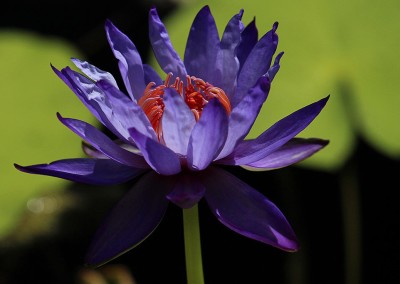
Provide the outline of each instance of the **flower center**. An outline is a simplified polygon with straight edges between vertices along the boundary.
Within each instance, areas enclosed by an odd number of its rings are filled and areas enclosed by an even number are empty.
[[[183,81],[177,77],[171,85],[170,81],[173,73],[169,73],[165,79],[164,84],[157,86],[154,82],[150,82],[146,87],[144,94],[140,99],[138,103],[142,108],[148,118],[160,141],[162,140],[162,126],[161,120],[165,106],[163,101],[164,89],[167,88],[174,88],[184,100],[194,115],[196,121],[198,121],[205,106],[211,98],[217,98],[223,106],[228,114],[229,115],[231,111],[230,101],[224,91],[220,88],[216,87],[211,84],[193,76],[186,75],[186,85],[184,86]]]

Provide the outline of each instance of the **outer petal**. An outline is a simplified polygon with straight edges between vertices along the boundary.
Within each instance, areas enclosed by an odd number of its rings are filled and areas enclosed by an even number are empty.
[[[202,177],[196,172],[183,172],[178,176],[176,177],[177,179],[176,183],[173,189],[167,196],[169,200],[178,206],[184,209],[190,208],[197,204],[204,195],[205,191],[205,188],[202,182],[201,183]]]
[[[241,41],[237,48],[237,56],[240,63],[240,69],[241,69],[248,56],[255,45],[258,41],[258,31],[256,27],[255,21],[254,17],[253,21],[248,24],[241,34]]]
[[[142,65],[142,61],[140,56],[135,46],[130,39],[113,25],[111,21],[107,20],[105,26],[106,31],[108,40],[112,50],[115,56],[119,61],[119,67],[124,83],[129,94],[132,100],[138,100],[142,96],[145,89],[146,85],[144,81],[144,73]]]
[[[90,93],[92,92],[100,98],[99,100],[103,100],[103,94],[98,94],[91,90],[95,88],[95,84],[85,77],[78,73],[72,70],[68,66],[60,71],[53,66],[51,66],[56,75],[63,80],[66,84],[77,96],[89,110],[103,125],[108,126],[108,119],[103,119],[104,117],[103,111],[100,108],[96,99],[93,95],[89,96]],[[111,127],[110,130],[115,128]]]
[[[143,134],[152,139],[157,139],[154,130],[151,125],[147,117],[140,106],[136,102],[132,101],[122,92],[107,81],[102,80],[95,83],[100,87],[106,95],[109,102],[112,113],[111,114],[113,118],[119,121],[121,125],[124,132],[124,137],[129,136],[128,129],[134,127]]]
[[[82,144],[82,149],[85,154],[89,157],[95,158],[108,159],[108,157],[101,152],[85,141],[83,139]],[[136,154],[141,155],[140,151],[137,147],[132,144],[134,143],[128,144],[125,143],[121,140],[114,140],[113,142],[119,146],[120,147],[132,153]]]
[[[76,158],[77,159],[68,159],[60,160],[47,164],[40,164],[28,166],[21,166],[17,164],[14,164],[18,170],[28,173],[52,176],[77,182],[100,185],[110,185],[122,183],[134,178],[143,173],[145,170],[131,167],[124,165],[109,159]]]
[[[53,67],[54,72],[65,82],[96,118],[119,138],[128,141],[129,136],[126,130],[116,118],[113,114],[113,110],[111,109],[107,98],[102,90],[92,81],[81,74],[72,70],[68,66],[60,71]]]
[[[195,170],[203,170],[210,164],[219,153],[226,140],[228,127],[228,118],[225,110],[218,99],[211,99],[204,109],[200,118],[193,129],[189,142],[187,159],[189,167]]]
[[[214,65],[209,62],[215,62],[219,47],[220,41],[217,28],[213,17],[208,6],[204,6],[197,14],[193,22],[188,38],[184,57],[184,61],[188,74],[201,78],[206,81],[211,82],[214,80],[213,75],[215,70],[209,67]]]
[[[217,160],[226,156],[231,153],[239,141],[243,140],[244,138],[249,132],[254,122],[257,117],[260,110],[268,95],[270,88],[270,80],[264,76],[259,79],[257,83],[249,92],[243,99],[233,110],[229,118],[229,123],[228,136],[225,144],[223,149],[218,156]]]
[[[164,175],[173,175],[179,173],[181,169],[180,161],[178,157],[172,150],[161,144],[159,142],[149,138],[134,128],[130,128],[129,131],[133,139],[138,147],[142,153],[148,164],[158,173]]]
[[[104,71],[91,64],[86,61],[82,61],[78,59],[72,57],[71,61],[86,75],[91,79],[94,81],[102,80],[106,80],[108,81],[117,88],[118,88],[117,82],[111,73]]]
[[[164,177],[160,176],[153,172],[149,172],[138,181],[115,206],[105,219],[97,231],[86,256],[86,264],[97,267],[115,258],[136,246],[149,236],[156,228],[161,221],[164,215],[168,205],[168,201],[165,196],[172,184]]]
[[[186,156],[189,139],[192,129],[196,122],[193,114],[187,105],[182,98],[175,90],[169,89],[165,89],[164,98],[164,103],[165,107],[162,119],[163,132],[163,136],[166,146],[178,154]]]
[[[104,154],[108,157],[118,162],[132,167],[146,169],[150,167],[144,160],[143,156],[138,155],[122,148],[116,144],[109,138],[104,134],[96,128],[89,124],[83,121],[78,120],[69,118],[64,118],[59,114],[57,112],[58,119],[65,125],[73,131],[83,139],[91,144],[95,148]]]
[[[275,32],[279,24],[275,23],[271,31],[265,34],[257,43],[254,47],[244,63],[238,78],[238,82],[237,91],[235,96],[231,102],[233,106],[236,106],[247,93],[250,88],[254,86],[259,77],[263,75],[267,72],[270,67],[273,55],[276,50],[278,42],[278,36]]]
[[[109,157],[108,157],[101,152],[85,141],[83,139],[82,144],[82,149],[86,156],[93,158],[102,159],[109,159]]]
[[[211,210],[221,223],[236,232],[247,237],[251,238],[287,251],[294,251],[298,249],[298,244],[294,232],[286,219],[279,209],[269,200],[264,196],[236,177],[223,170],[215,168],[210,168],[206,175],[204,175],[204,183],[206,186],[206,191],[205,198]]]
[[[329,142],[328,140],[316,139],[309,139],[293,138],[272,153],[262,159],[252,163],[246,165],[242,165],[244,168],[254,170],[272,170],[285,167],[293,164],[303,160],[307,158],[312,155],[326,146]]]
[[[149,35],[151,44],[156,58],[160,66],[165,73],[173,72],[174,76],[179,77],[184,80],[187,73],[184,65],[182,61],[177,53],[174,49],[170,41],[168,34],[164,25],[161,21],[155,8],[151,8],[149,16]]]
[[[279,70],[280,68],[280,60],[284,53],[285,52],[280,52],[276,57],[273,65],[267,72],[265,75],[266,76],[270,79],[271,83],[272,82],[275,76]]]
[[[255,139],[253,140],[246,140],[239,143],[232,154],[231,154],[225,158],[218,161],[219,163],[224,164],[245,165],[250,164],[264,158],[279,148],[295,136],[308,126],[316,117],[325,105],[329,97],[328,96],[295,112],[279,121],[272,126]]]
[[[241,33],[243,30],[243,24],[241,20],[243,14],[243,10],[241,10],[240,13],[232,17],[232,19],[228,22],[221,40],[220,47],[215,64],[216,70],[215,79],[213,79],[213,83],[217,86],[223,89],[230,99],[234,94],[236,90],[237,78],[238,73],[239,69],[239,61],[236,55],[236,49],[240,42],[241,38]]]

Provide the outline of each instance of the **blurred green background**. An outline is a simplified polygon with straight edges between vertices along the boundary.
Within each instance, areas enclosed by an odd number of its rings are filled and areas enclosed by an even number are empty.
[[[61,188],[67,184],[64,180],[24,174],[15,169],[13,164],[17,163],[21,165],[47,163],[57,159],[83,156],[80,147],[80,142],[73,133],[59,122],[56,116],[57,111],[66,116],[80,118],[94,123],[94,118],[83,106],[64,83],[55,74],[50,67],[51,63],[58,69],[70,64],[69,58],[73,56],[77,57],[81,56],[81,52],[71,43],[59,37],[44,36],[28,30],[10,29],[0,29],[0,56],[1,60],[0,77],[2,81],[0,87],[3,108],[1,112],[1,120],[2,146],[0,150],[0,237],[4,236],[22,216],[23,211],[27,206],[33,210],[45,210],[41,201],[34,198],[39,193]]]
[[[399,184],[397,176],[400,170],[400,81],[398,77],[400,73],[400,3],[396,1],[361,1],[353,0],[325,1],[307,0],[300,2],[284,0],[279,2],[226,0],[148,1],[138,0],[105,6],[73,1],[61,9],[55,2],[44,10],[34,3],[21,7],[9,2],[0,12],[0,95],[3,100],[0,128],[3,142],[0,152],[0,238],[7,237],[8,242],[20,233],[21,222],[31,222],[25,217],[38,213],[57,216],[63,202],[72,202],[62,194],[79,186],[59,179],[25,174],[14,169],[13,163],[24,165],[50,162],[57,159],[82,156],[80,139],[58,121],[55,114],[59,111],[63,116],[77,118],[100,126],[70,90],[51,70],[50,63],[59,68],[69,65],[71,56],[86,60],[104,70],[110,71],[120,83],[117,63],[109,48],[103,28],[104,21],[108,18],[133,40],[145,61],[157,67],[149,45],[147,33],[147,12],[152,5],[156,5],[177,51],[183,55],[189,29],[195,15],[202,6],[209,4],[221,34],[227,21],[243,7],[244,11],[243,23],[248,24],[255,16],[260,38],[278,20],[279,50],[285,52],[279,73],[273,83],[270,94],[249,136],[255,137],[273,123],[294,111],[330,94],[330,99],[326,107],[310,126],[298,136],[330,139],[330,145],[308,160],[287,169],[265,173],[249,173],[237,170],[236,174],[273,200],[291,221],[303,247],[299,253],[288,256],[245,240],[221,229],[207,210],[203,212],[205,232],[219,232],[203,236],[205,245],[218,245],[219,250],[208,250],[205,254],[210,279],[239,279],[252,282],[265,270],[269,271],[271,283],[348,283],[391,283],[400,276],[400,246],[393,230],[398,224],[399,208],[396,201]],[[134,275],[145,284],[162,274],[178,283],[180,278],[171,267],[182,261],[180,252],[180,212],[174,208],[166,217],[161,228],[132,254],[117,261],[133,264]],[[79,263],[85,245],[76,234],[74,241],[61,244],[67,246],[81,245],[74,256],[64,256],[51,245],[48,249],[48,263],[58,263],[57,269],[43,265],[30,275],[35,275],[31,283],[71,283],[66,280]],[[36,259],[23,250],[16,254],[7,250],[8,244],[0,247],[0,284],[4,275],[20,268],[16,255],[25,257],[32,266]],[[82,215],[104,214],[103,204],[91,203],[86,207],[74,200]],[[160,253],[180,259],[175,262],[154,264]],[[53,229],[64,226],[79,231],[83,225],[73,221]],[[53,282],[47,282],[40,277],[44,272],[52,276]],[[49,200],[43,197],[50,192],[62,197]],[[12,266],[2,269],[10,259],[15,259]],[[223,275],[237,270],[237,276]]]

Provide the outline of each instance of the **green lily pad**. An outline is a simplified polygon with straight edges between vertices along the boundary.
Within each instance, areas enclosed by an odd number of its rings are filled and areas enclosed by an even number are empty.
[[[277,51],[285,51],[279,73],[274,81],[269,97],[248,137],[255,137],[273,123],[296,110],[328,95],[332,96],[327,105],[307,129],[300,133],[299,137],[318,137],[330,140],[330,145],[299,165],[317,169],[335,171],[345,163],[353,152],[356,136],[361,134],[363,138],[384,155],[394,158],[400,158],[400,128],[397,124],[400,120],[400,97],[398,93],[400,82],[396,77],[400,72],[400,53],[396,51],[400,43],[400,23],[397,19],[396,14],[400,6],[395,0],[378,3],[371,0],[361,6],[357,1],[321,1],[311,0],[296,2],[286,0],[278,2],[266,2],[261,0],[247,1],[231,0],[228,5],[226,1],[191,1],[190,5],[183,5],[167,18],[163,19],[175,48],[183,55],[190,26],[196,14],[202,6],[209,5],[221,34],[229,19],[242,8],[244,9],[243,23],[247,24],[255,17],[260,36],[268,31],[275,21],[279,22],[278,32],[280,39]],[[149,62],[157,67],[153,56]]]
[[[57,120],[56,111],[67,117],[74,117],[94,123],[94,118],[73,93],[51,69],[50,63],[59,69],[71,64],[69,58],[74,57],[82,57],[81,53],[69,43],[56,38],[50,38],[18,30],[2,30],[0,34],[0,55],[1,61],[0,76],[1,80],[0,89],[0,95],[2,99],[1,123],[2,143],[0,150],[0,236],[6,234],[25,209],[30,199],[35,197],[41,191],[62,189],[67,181],[49,177],[22,173],[14,168],[13,163],[24,165],[43,163],[47,163],[58,159],[70,157],[78,157],[82,155],[80,139]]]

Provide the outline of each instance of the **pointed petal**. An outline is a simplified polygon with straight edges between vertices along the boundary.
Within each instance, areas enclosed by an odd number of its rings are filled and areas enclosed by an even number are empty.
[[[157,139],[154,130],[151,125],[148,119],[143,110],[135,101],[131,101],[126,95],[107,81],[102,80],[97,82],[96,81],[96,85],[103,90],[109,102],[112,113],[112,117],[119,121],[124,131],[124,137],[129,136],[128,129],[134,127],[143,134],[152,139]]]
[[[103,125],[107,126],[107,120],[103,120],[102,112],[95,100],[95,98],[89,96],[91,89],[83,87],[86,86],[95,86],[93,82],[76,72],[67,67],[61,70],[61,71],[53,66],[51,66],[53,70],[59,78],[63,80],[66,85],[73,91],[82,102],[89,110]],[[100,94],[97,96],[101,96]]]
[[[192,130],[196,122],[193,114],[181,96],[175,91],[169,88],[165,89],[164,98],[164,103],[165,107],[162,119],[163,132],[163,136],[166,146],[172,150],[176,153],[186,156],[189,139]]]
[[[240,67],[238,58],[236,56],[236,49],[241,39],[241,33],[244,27],[241,20],[243,13],[243,8],[239,13],[232,17],[228,23],[223,34],[220,45],[220,48],[217,55],[217,59],[215,63],[216,69],[216,73],[213,82],[218,87],[223,89],[230,99],[234,94],[236,90],[237,79],[237,75]]]
[[[72,58],[71,60],[75,65],[77,67],[86,75],[95,82],[99,80],[106,80],[108,81],[117,88],[118,88],[117,82],[111,73],[104,71],[91,64],[86,61],[82,61],[82,60],[76,58]]]
[[[179,173],[181,169],[180,161],[177,155],[170,149],[156,141],[144,135],[134,128],[130,128],[129,131],[133,139],[146,160],[149,165],[158,173],[162,175],[173,175]]]
[[[210,70],[210,66],[214,66],[209,62],[215,62],[219,47],[220,41],[217,28],[213,17],[208,6],[204,6],[198,13],[195,18],[191,27],[186,46],[184,58],[184,62],[187,69],[188,74],[213,83],[215,70],[214,69]]]
[[[101,123],[118,137],[126,141],[129,137],[127,131],[115,117],[114,118],[113,111],[109,105],[108,100],[103,91],[92,81],[81,74],[72,70],[68,66],[60,71],[53,67],[54,72],[64,81],[91,112]]]
[[[104,220],[96,232],[90,247],[87,253],[85,261],[88,265],[97,267],[115,258],[133,248],[147,238],[157,227],[161,221],[165,213],[169,203],[165,196],[171,186],[167,177],[160,176],[153,172],[152,171],[140,178],[138,182],[128,191],[110,212]]]
[[[132,179],[143,173],[145,170],[131,167],[124,165],[109,159],[76,158],[74,159],[66,159],[55,161],[49,164],[41,164],[26,166],[21,166],[15,163],[14,166],[19,170],[27,173],[51,176],[69,180],[76,182],[100,185],[110,185],[122,183]]]
[[[116,144],[108,137],[103,133],[96,128],[89,124],[83,121],[78,120],[69,118],[64,118],[57,112],[58,119],[65,125],[78,135],[83,139],[89,143],[95,148],[104,154],[108,157],[118,162],[132,167],[145,169],[150,168],[143,158],[144,157],[128,151],[122,148]]]
[[[237,56],[240,63],[240,69],[241,69],[248,56],[255,45],[258,41],[258,31],[255,22],[255,17],[245,28],[241,34],[241,41],[237,48]]]
[[[326,146],[329,142],[328,140],[316,139],[309,139],[293,138],[285,144],[267,156],[255,162],[246,165],[242,165],[244,168],[252,170],[272,170],[285,167],[301,161],[309,157],[317,152]]]
[[[275,76],[279,70],[280,68],[280,62],[282,55],[283,57],[284,52],[280,52],[276,57],[273,65],[267,72],[265,76],[269,78],[271,82],[272,82]]]
[[[277,122],[255,139],[251,140],[245,140],[239,143],[238,144],[233,152],[228,156],[218,161],[220,164],[235,165],[245,165],[250,164],[264,158],[285,144],[308,126],[320,112],[325,105],[330,96],[327,97],[309,105],[293,113]]]
[[[221,159],[231,153],[234,149],[239,141],[243,140],[249,132],[254,122],[257,117],[260,110],[268,95],[270,88],[270,82],[268,78],[263,76],[259,79],[257,83],[233,110],[229,118],[229,122],[228,135],[226,142],[223,149],[219,155],[217,159]]]
[[[190,208],[197,204],[204,195],[205,191],[205,188],[201,181],[201,176],[194,172],[183,172],[178,176],[176,177],[177,179],[176,183],[172,191],[167,194],[167,198],[172,202],[178,206],[184,209]]]
[[[136,47],[130,39],[113,25],[111,21],[107,20],[105,24],[105,27],[109,43],[114,55],[118,60],[119,67],[123,81],[130,96],[132,100],[139,100],[143,93],[145,89],[146,85],[144,81],[144,73],[142,65],[142,61]]]
[[[195,170],[203,170],[211,163],[218,154],[225,142],[227,136],[228,124],[228,120],[226,112],[224,108],[221,104],[218,99],[211,99],[204,109],[200,118],[194,127],[189,141],[188,154],[187,156],[188,166]]]
[[[211,210],[220,222],[232,230],[242,235],[287,251],[296,251],[298,247],[297,239],[290,225],[280,210],[269,200],[264,196],[239,179],[227,172],[223,170],[215,168],[210,168],[208,174],[204,176],[204,183],[206,187],[206,191],[205,198]]]
[[[276,50],[278,42],[278,35],[275,33],[278,25],[279,24],[275,23],[271,31],[265,34],[257,43],[254,47],[244,63],[238,78],[238,82],[237,91],[235,96],[231,102],[233,106],[236,106],[247,93],[250,88],[254,86],[259,77],[263,75],[267,72],[270,67],[273,55]]]
[[[151,8],[149,15],[149,35],[151,44],[156,58],[162,70],[166,73],[172,72],[175,77],[180,77],[183,81],[187,73],[184,65],[178,54],[174,49],[171,43],[166,29],[164,25],[161,21],[155,8]]]

